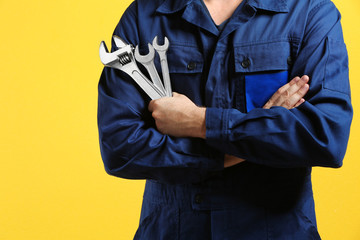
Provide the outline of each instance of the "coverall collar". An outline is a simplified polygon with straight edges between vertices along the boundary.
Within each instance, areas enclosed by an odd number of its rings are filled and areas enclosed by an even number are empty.
[[[287,0],[243,0],[247,2],[246,4],[256,9],[264,10],[269,11],[281,13],[279,12],[288,12],[289,10],[287,6]],[[199,0],[175,0],[177,1],[170,0],[166,0],[158,7],[157,12],[167,14],[169,14],[177,12],[185,8],[185,7],[198,1]]]
[[[182,14],[182,18],[190,23],[202,28],[211,33],[218,36],[220,33],[217,27],[216,27],[199,0],[166,0],[157,8],[157,12],[163,14],[173,14],[178,12],[184,10]],[[231,20],[228,25],[221,34],[221,39],[236,29],[242,23],[240,22],[245,22],[253,16],[255,15],[258,10],[269,11],[277,13],[284,12],[288,12],[288,8],[286,2],[288,0],[244,0],[243,4],[247,7],[242,9],[244,10],[236,9],[232,17],[241,20],[234,23],[233,24]]]
[[[257,9],[274,12],[279,13],[285,13],[289,12],[289,10],[287,6],[287,0],[247,0],[249,6],[251,6]]]

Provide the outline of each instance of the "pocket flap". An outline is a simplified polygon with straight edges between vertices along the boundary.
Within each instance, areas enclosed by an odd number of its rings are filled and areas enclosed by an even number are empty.
[[[262,43],[254,44],[243,46],[234,46],[235,70],[237,72],[241,72],[245,73],[252,72],[271,71],[284,70],[288,70],[288,62],[291,62],[290,53],[290,42],[269,42],[267,43]]]
[[[202,72],[203,68],[203,57],[201,53],[202,52],[199,52],[197,48],[185,46],[174,45],[170,45],[169,49],[167,53],[167,56],[169,68],[170,73],[197,73]]]

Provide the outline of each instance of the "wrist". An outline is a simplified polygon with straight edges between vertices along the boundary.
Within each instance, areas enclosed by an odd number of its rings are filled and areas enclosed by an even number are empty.
[[[194,137],[200,137],[198,138],[206,139],[206,108],[204,107],[198,107],[196,115],[197,128],[198,129],[194,132],[196,136]]]

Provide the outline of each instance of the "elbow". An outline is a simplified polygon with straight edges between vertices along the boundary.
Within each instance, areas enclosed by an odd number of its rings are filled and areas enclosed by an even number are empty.
[[[139,176],[130,170],[130,169],[127,165],[127,161],[121,158],[113,159],[107,159],[103,158],[103,160],[105,171],[108,175],[117,177],[125,179],[143,179],[143,177]]]
[[[336,168],[340,168],[343,164],[343,160],[347,149],[350,131],[351,119],[348,123],[344,124],[332,124],[328,131],[330,133],[327,138],[327,143],[324,147],[324,152],[322,161],[326,167]]]
[[[347,141],[346,144],[340,144],[340,143],[336,141],[332,144],[330,144],[322,151],[318,151],[323,153],[319,154],[317,158],[317,163],[314,164],[315,166],[319,166],[333,168],[338,168],[342,167],[345,154],[347,146]]]
[[[102,159],[106,173],[112,176],[114,176],[122,178],[129,178],[128,174],[126,173],[129,160],[128,158],[117,151],[108,146],[105,142],[101,142],[100,146],[100,150]]]
[[[342,167],[344,158],[347,148],[349,138],[351,121],[351,115],[347,116],[342,115],[342,118],[337,118],[333,117],[327,119],[328,121],[322,123],[323,129],[321,136],[317,135],[316,141],[313,146],[318,146],[313,149],[313,153],[317,158],[314,165],[319,166],[334,168],[338,168]]]
[[[122,168],[122,167],[117,166],[116,168],[114,165],[116,161],[114,159],[107,156],[104,156],[102,153],[102,158],[104,166],[105,172],[109,175],[119,177],[123,177],[121,176]]]
[[[342,167],[343,163],[343,160],[346,152],[347,146],[347,139],[341,144],[340,142],[336,141],[332,145],[329,150],[329,156],[330,154],[329,161],[329,167],[334,168],[338,168]]]
[[[126,178],[124,173],[124,169],[123,166],[114,167],[115,162],[117,162],[110,158],[107,158],[103,156],[102,158],[103,160],[105,171],[108,175],[115,176],[115,177]]]
[[[338,168],[342,167],[343,163],[343,158],[344,156],[339,155],[341,154],[335,153],[330,153],[328,158],[326,159],[326,163],[324,165],[325,167],[334,168]]]
[[[108,175],[117,177],[122,178],[128,179],[130,177],[126,177],[126,175],[123,170],[117,169],[111,168],[111,167],[105,164],[104,165],[105,171]]]
[[[106,173],[111,176],[114,176],[119,177],[119,176],[118,172],[114,171],[114,169],[108,168],[110,167],[105,164],[104,165],[104,168]]]

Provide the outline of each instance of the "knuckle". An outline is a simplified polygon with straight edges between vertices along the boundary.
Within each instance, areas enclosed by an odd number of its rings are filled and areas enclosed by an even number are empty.
[[[290,91],[289,90],[285,90],[283,94],[284,96],[284,97],[288,98],[290,95]]]
[[[154,111],[153,113],[152,111],[152,116],[154,119],[158,119],[159,118],[159,114],[158,111]]]
[[[155,108],[159,106],[158,100],[153,100],[152,103],[153,107]]]
[[[151,103],[148,104],[148,110],[152,112],[153,110],[153,100],[149,102]]]
[[[283,89],[281,88],[279,88],[276,92],[276,94],[281,95],[283,93]]]
[[[156,106],[156,104],[154,100],[153,100],[149,103],[148,107],[149,111],[153,112],[155,110]]]
[[[286,99],[284,103],[284,106],[288,108],[291,108],[292,106],[291,101],[288,99]]]
[[[294,83],[298,83],[300,79],[300,78],[301,77],[297,76],[293,78]]]

